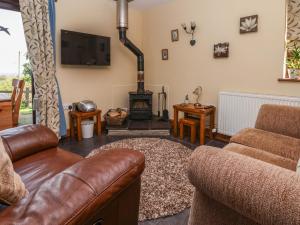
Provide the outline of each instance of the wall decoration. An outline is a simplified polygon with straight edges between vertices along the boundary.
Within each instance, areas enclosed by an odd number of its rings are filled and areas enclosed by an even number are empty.
[[[244,34],[248,33],[257,32],[258,30],[258,15],[251,15],[253,16],[244,17],[240,19],[240,34]]]
[[[195,22],[191,22],[190,27],[189,29],[188,29],[186,24],[184,23],[183,22],[182,27],[186,33],[191,35],[191,38],[190,45],[193,46],[196,44],[196,40],[194,39],[194,35],[196,28],[196,24]]]
[[[162,49],[162,60],[168,60],[169,56],[168,58],[168,49]]]
[[[171,38],[172,42],[180,41],[179,40],[179,33],[178,29],[174,29],[176,30],[172,30],[171,33]]]
[[[214,46],[214,58],[224,58],[229,57],[229,44],[227,41],[226,43],[222,43],[216,44]]]

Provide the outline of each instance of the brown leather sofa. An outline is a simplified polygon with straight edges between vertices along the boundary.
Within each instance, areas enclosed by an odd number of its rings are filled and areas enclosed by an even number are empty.
[[[140,190],[140,177],[144,167],[144,157],[140,152],[129,150],[109,150],[87,159],[80,156],[63,150],[58,147],[58,140],[54,133],[47,128],[41,126],[29,125],[0,132],[8,153],[13,162],[15,170],[21,177],[29,192],[29,196],[25,198],[15,205],[3,207],[0,212],[0,224],[7,225],[40,225],[73,224],[122,225],[134,225],[138,224],[138,217]]]

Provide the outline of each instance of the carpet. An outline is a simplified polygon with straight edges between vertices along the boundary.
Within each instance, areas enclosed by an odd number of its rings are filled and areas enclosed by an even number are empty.
[[[188,179],[187,174],[188,159],[192,152],[192,150],[179,143],[164,139],[156,138],[133,138],[114,142],[95,150],[88,155],[88,158],[104,150],[107,150],[113,148],[128,148],[139,151],[145,154],[146,162],[146,167],[142,177],[142,184],[140,205],[139,220],[140,221],[159,218],[176,214],[191,206],[193,192],[193,188]]]

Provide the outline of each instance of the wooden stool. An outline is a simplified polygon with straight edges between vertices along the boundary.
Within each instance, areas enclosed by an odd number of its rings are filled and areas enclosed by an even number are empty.
[[[71,133],[71,137],[74,137],[75,133],[74,125],[74,121],[72,120],[75,120],[77,124],[77,137],[79,141],[82,140],[81,121],[85,119],[88,119],[96,117],[96,134],[99,135],[101,134],[101,110],[97,110],[93,112],[87,112],[71,111],[69,112],[70,128]]]
[[[180,128],[180,139],[182,140],[184,137],[184,126],[186,126],[190,127],[191,131],[191,143],[194,144],[195,144],[196,140],[196,130],[199,125],[199,121],[194,119],[188,118],[183,118],[179,120]]]

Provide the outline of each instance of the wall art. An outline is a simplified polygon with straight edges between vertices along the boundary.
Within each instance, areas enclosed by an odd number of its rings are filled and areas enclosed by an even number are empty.
[[[162,49],[162,60],[168,60],[169,56],[168,58],[168,49]]]
[[[224,58],[229,57],[229,43],[227,42],[225,43],[219,43],[214,45],[214,58]]]
[[[179,30],[177,29],[173,30],[171,32],[171,38],[172,42],[180,41],[179,40]]]
[[[244,34],[248,33],[257,32],[258,30],[258,15],[253,15],[251,16],[240,18],[240,34]]]

